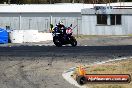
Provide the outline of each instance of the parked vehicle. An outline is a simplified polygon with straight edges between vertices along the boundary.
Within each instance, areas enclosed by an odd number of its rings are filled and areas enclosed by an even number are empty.
[[[53,33],[52,31],[53,37],[53,41],[56,46],[61,47],[62,45],[71,44],[72,46],[76,46],[77,44],[77,42],[75,38],[72,34],[72,27],[71,29],[72,25],[71,23],[70,27],[65,28],[67,29],[61,30],[57,28],[59,27],[55,27]]]

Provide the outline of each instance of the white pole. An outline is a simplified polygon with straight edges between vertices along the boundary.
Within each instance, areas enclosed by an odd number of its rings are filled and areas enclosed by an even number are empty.
[[[50,15],[50,24],[54,23],[53,22],[52,19],[52,15]]]
[[[19,30],[21,30],[21,12],[19,15]]]

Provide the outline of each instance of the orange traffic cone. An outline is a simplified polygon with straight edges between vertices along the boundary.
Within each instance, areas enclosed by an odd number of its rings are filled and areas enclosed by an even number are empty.
[[[86,71],[83,66],[79,66],[78,73],[79,71],[79,75],[86,75]]]

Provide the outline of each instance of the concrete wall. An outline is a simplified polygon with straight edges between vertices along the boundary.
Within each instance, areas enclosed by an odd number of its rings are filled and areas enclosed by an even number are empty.
[[[50,40],[53,40],[52,35],[51,33],[41,33],[37,31],[39,30],[12,30],[10,33],[10,38],[12,43],[21,43],[34,42],[38,42]]]

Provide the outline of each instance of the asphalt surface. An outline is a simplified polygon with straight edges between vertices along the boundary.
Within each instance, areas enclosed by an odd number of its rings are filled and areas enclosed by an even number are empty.
[[[102,56],[102,54],[106,56],[107,55],[114,56],[112,55],[118,56],[118,55],[120,56],[131,55],[132,47],[132,45],[120,45],[118,46],[79,46],[75,47],[67,46],[60,47],[50,46],[20,46],[4,47],[0,47],[0,56],[29,56],[27,57],[41,56],[45,57],[50,56],[54,56],[52,57],[56,56],[59,57],[64,56],[68,57],[75,56],[93,56],[97,55],[98,56]]]
[[[50,46],[17,46],[7,47],[9,46],[4,47],[0,47],[0,88],[77,88],[66,81],[63,79],[62,75],[63,71],[67,70],[68,68],[82,64],[88,64],[96,62],[105,61],[110,59],[114,59],[123,57],[127,57],[132,56],[132,45],[122,45],[118,46],[79,46],[75,47],[67,46],[60,47]]]

